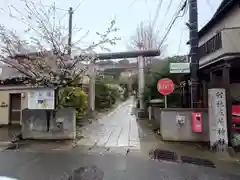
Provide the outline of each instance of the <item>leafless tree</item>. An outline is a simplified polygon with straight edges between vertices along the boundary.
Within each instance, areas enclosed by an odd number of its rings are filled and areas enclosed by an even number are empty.
[[[0,49],[1,53],[0,57],[0,61],[19,71],[21,73],[26,77],[25,85],[36,85],[52,87],[62,87],[67,86],[76,81],[81,79],[86,72],[86,68],[80,67],[80,61],[84,61],[89,62],[96,58],[95,55],[95,49],[98,47],[104,49],[106,44],[114,45],[119,38],[115,37],[110,38],[111,34],[119,30],[115,26],[115,21],[113,20],[110,25],[104,33],[97,33],[100,40],[91,44],[87,48],[82,48],[80,44],[82,40],[88,34],[86,33],[69,47],[68,42],[68,30],[65,25],[61,25],[61,20],[56,19],[56,8],[54,3],[52,6],[47,7],[43,5],[37,5],[33,2],[28,0],[22,0],[25,5],[25,12],[19,11],[15,6],[11,5],[9,7],[9,11],[5,11],[11,17],[18,20],[28,27],[26,33],[30,34],[28,39],[23,39],[14,31],[0,24]],[[71,58],[67,53],[69,48],[81,55],[82,58]],[[73,32],[78,32],[77,30],[73,30]]]
[[[145,24],[142,21],[138,27],[137,26],[136,32],[131,38],[130,43],[132,47],[141,50],[158,49],[160,44],[160,41],[157,33],[154,29],[151,23]]]

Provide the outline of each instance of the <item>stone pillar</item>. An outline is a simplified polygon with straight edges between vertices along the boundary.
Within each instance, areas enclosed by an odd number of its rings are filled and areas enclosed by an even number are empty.
[[[138,56],[138,71],[139,69],[138,78],[139,93],[138,96],[139,94],[140,106],[140,110],[143,111],[144,109],[144,105],[143,96],[145,84],[144,77],[145,79],[144,74],[144,58],[140,56],[139,58]]]
[[[96,75],[95,64],[93,63],[91,63],[90,68],[90,73],[89,88],[88,97],[89,95],[88,99],[89,103],[88,101],[89,111],[89,115],[93,117],[95,116],[95,81]]]

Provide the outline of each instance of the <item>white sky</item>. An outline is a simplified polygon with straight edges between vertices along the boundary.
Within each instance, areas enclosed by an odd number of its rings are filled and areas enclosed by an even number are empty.
[[[82,28],[84,29],[83,33],[89,29],[90,33],[84,41],[89,43],[94,41],[96,37],[96,32],[102,32],[106,30],[110,21],[114,18],[116,19],[116,26],[121,30],[116,34],[122,37],[122,40],[118,42],[116,46],[110,48],[113,51],[123,51],[127,50],[127,43],[136,30],[136,28],[141,21],[147,22],[154,16],[159,0],[83,0],[82,5],[74,12],[73,19],[73,24],[78,28]],[[189,37],[189,33],[185,23],[188,19],[188,12],[185,17],[177,21],[177,22],[172,29],[165,44],[164,56],[169,56],[188,53],[188,47],[186,43]],[[170,0],[163,0],[163,4],[162,4],[156,25],[156,28],[160,30],[159,37],[162,37],[165,29],[176,10],[181,0],[173,0],[171,7],[168,13],[166,15],[166,10],[169,4]],[[203,27],[204,24],[208,22],[218,6],[221,2],[221,0],[198,0],[199,14],[199,28]],[[42,4],[47,5],[51,5],[54,1],[57,7],[65,10],[58,10],[56,16],[60,18],[65,15],[66,16],[62,19],[62,23],[68,23],[67,10],[71,5],[74,9],[82,0],[41,0]],[[20,35],[26,27],[26,26],[14,19],[10,17],[4,12],[0,10],[1,15],[0,24],[4,24],[6,27],[15,29]],[[24,12],[24,6],[21,0],[0,0],[0,7],[7,11],[8,9],[8,5],[14,5],[19,11]],[[39,4],[39,0],[31,0],[37,4]],[[77,39],[81,36],[78,35],[73,38]]]

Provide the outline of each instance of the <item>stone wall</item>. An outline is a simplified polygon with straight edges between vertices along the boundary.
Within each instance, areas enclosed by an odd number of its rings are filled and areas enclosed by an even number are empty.
[[[71,108],[66,108],[58,111],[56,110],[34,110],[24,109],[22,112],[22,130],[21,128],[22,135],[24,139],[47,139],[51,140],[58,139],[74,139],[76,136],[76,114],[75,109]]]

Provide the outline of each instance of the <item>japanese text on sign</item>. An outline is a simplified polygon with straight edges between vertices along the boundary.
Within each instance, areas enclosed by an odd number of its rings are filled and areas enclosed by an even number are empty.
[[[210,142],[211,148],[217,151],[225,151],[227,148],[228,142],[227,127],[226,118],[227,120],[226,113],[226,100],[225,89],[217,88],[213,88],[215,89],[209,89],[209,127],[210,133],[209,131],[210,137]]]
[[[161,84],[158,86],[162,89],[167,89],[172,87],[173,85],[169,83],[170,84]]]
[[[225,146],[227,140],[226,137],[227,130],[226,129],[226,125],[224,120],[226,117],[225,96],[224,92],[218,91],[217,91],[215,95],[216,99],[216,103],[215,105],[216,109],[217,127],[216,131],[217,135],[218,143],[220,149],[218,150],[222,151],[224,150],[224,146]]]

